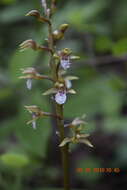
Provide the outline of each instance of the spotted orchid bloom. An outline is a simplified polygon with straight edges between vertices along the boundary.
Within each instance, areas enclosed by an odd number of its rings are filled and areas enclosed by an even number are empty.
[[[35,105],[30,105],[32,106],[24,106],[28,112],[32,115],[32,120],[28,121],[27,124],[32,124],[32,128],[35,129],[36,129],[36,122],[39,118],[44,117],[55,117],[61,119],[61,116],[57,115],[47,112],[45,112],[39,108],[39,107]]]
[[[90,147],[93,147],[92,143],[88,140],[90,139],[86,139],[91,135],[84,133],[83,129],[83,125],[84,125],[87,123],[84,121],[85,115],[81,116],[83,117],[78,117],[74,119],[71,123],[65,125],[64,127],[70,127],[72,134],[73,135],[69,135],[71,136],[65,138],[61,143],[59,146],[61,147],[67,144],[68,143],[75,143],[73,144],[81,143],[85,144]]]
[[[54,80],[50,77],[46,75],[42,75],[37,72],[35,68],[31,67],[27,67],[29,68],[21,69],[23,76],[18,77],[21,79],[26,79],[26,83],[27,89],[31,90],[32,88],[32,83],[33,79],[47,79],[52,81]]]
[[[34,69],[36,68],[31,67],[27,67],[29,68],[21,69],[23,75],[24,73],[24,75],[18,78],[25,79],[26,79],[26,85],[27,89],[31,90],[32,88],[32,79],[36,78],[37,73],[38,74],[36,70]]]
[[[72,63],[71,62],[72,60],[76,60],[80,58],[79,56],[72,55],[71,56],[72,52],[69,48],[65,48],[62,50],[57,52],[59,53],[54,55],[55,57],[60,59],[60,64],[61,68],[63,68],[65,70],[69,69]]]
[[[63,58],[65,57],[61,58],[60,63],[62,68],[65,70],[69,68],[70,68],[71,63],[70,62],[70,58],[68,57]]]
[[[43,95],[47,95],[54,94],[53,99],[55,99],[56,103],[60,105],[65,104],[67,100],[67,95],[68,93],[72,94],[76,94],[76,91],[71,88],[72,84],[71,86],[71,80],[77,79],[75,76],[75,78],[73,77],[75,79],[72,79],[72,76],[68,77],[65,78],[65,80],[64,78],[62,82],[56,82],[54,87],[50,89],[48,89],[45,93],[44,91]]]
[[[59,54],[60,60],[60,64],[63,69],[66,70],[69,68],[70,68],[71,63],[70,58],[71,50],[67,48],[63,49],[62,51],[58,52]]]
[[[71,79],[72,80],[76,80],[79,78],[74,76],[73,76],[69,76],[64,78],[65,85],[65,89],[64,90],[60,90],[56,93],[55,97],[55,101],[59,104],[64,104],[66,102],[67,98],[67,93],[72,93],[70,92],[74,93],[73,92],[75,93],[73,89],[71,89],[72,85]]]
[[[55,96],[55,101],[60,105],[64,104],[65,103],[67,98],[66,91],[58,91]]]
[[[35,129],[36,129],[36,120],[40,118],[41,117],[46,115],[46,112],[43,112],[39,107],[35,105],[30,105],[32,106],[25,106],[26,110],[32,115],[32,120],[28,121],[27,124],[32,124],[32,128]]]
[[[25,106],[25,107],[27,110],[32,116],[32,120],[28,121],[27,124],[32,124],[32,128],[35,129],[36,129],[36,120],[40,117],[41,113],[40,107],[39,109],[37,106],[33,105],[31,106]]]

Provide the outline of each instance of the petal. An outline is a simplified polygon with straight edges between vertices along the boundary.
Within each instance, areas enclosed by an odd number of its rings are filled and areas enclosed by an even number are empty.
[[[72,86],[72,82],[71,81],[66,79],[65,81],[66,85],[66,86],[69,90]]]
[[[66,93],[62,92],[58,92],[55,96],[55,100],[59,105],[60,103],[60,105],[65,103],[67,98],[66,95]]]
[[[69,89],[67,92],[71,94],[76,94],[76,91],[73,89]]]
[[[72,121],[72,125],[77,126],[82,124],[86,124],[86,122],[78,117],[76,118]]]
[[[35,129],[36,129],[36,123],[37,117],[35,113],[32,113],[32,120],[33,118],[32,123],[32,128]]]
[[[44,91],[43,95],[48,95],[56,93],[58,91],[54,88],[50,88],[52,89],[48,89],[45,93]]]
[[[65,138],[64,139],[60,144],[59,147],[63,147],[64,146],[68,143],[71,142],[71,138],[67,138],[69,137]]]
[[[93,146],[89,140],[87,139],[81,139],[80,138],[79,143],[83,143],[90,147],[94,147]]]

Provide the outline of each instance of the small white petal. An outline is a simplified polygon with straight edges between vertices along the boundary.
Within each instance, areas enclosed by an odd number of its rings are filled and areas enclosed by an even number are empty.
[[[66,69],[70,68],[70,64],[71,64],[68,58],[66,61],[65,59],[61,59],[61,67],[66,70]]]
[[[32,128],[35,129],[36,129],[36,120],[33,120],[32,123]],[[32,113],[32,118],[35,119],[36,118],[36,114]]]
[[[36,121],[33,121],[32,124],[32,128],[35,129],[36,129]]]
[[[33,89],[32,88],[32,79],[28,79],[26,82],[26,85],[29,90]]]
[[[64,81],[66,82],[66,86],[69,90],[72,86],[72,82],[69,80]]]
[[[60,103],[60,105],[65,103],[67,98],[66,95],[66,93],[62,92],[58,92],[55,96],[55,100],[59,105]]]
[[[58,29],[57,31],[56,29],[53,33],[54,35],[58,35],[59,33]]]

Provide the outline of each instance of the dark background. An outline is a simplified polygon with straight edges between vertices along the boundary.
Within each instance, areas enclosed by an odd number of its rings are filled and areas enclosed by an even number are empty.
[[[85,131],[91,134],[90,140],[94,144],[94,148],[89,148],[84,145],[80,145],[74,146],[70,155],[71,159],[71,181],[73,189],[100,190],[123,190],[127,188],[126,182],[127,178],[127,75],[127,0],[122,0],[58,0],[58,9],[53,21],[55,30],[61,23],[69,23],[70,27],[65,36],[65,39],[58,44],[58,49],[69,47],[75,53],[81,57],[80,61],[75,61],[68,73],[78,76],[80,79],[74,82],[74,87],[77,91],[77,95],[70,95],[65,106],[65,114],[66,121],[71,121],[74,117],[86,114],[86,120],[88,124],[85,127]],[[46,111],[51,111],[51,99],[43,97],[42,93],[51,86],[46,81],[34,81],[33,88],[30,92],[26,88],[24,80],[17,79],[21,74],[20,68],[34,66],[39,69],[41,73],[45,74],[48,70],[48,58],[46,54],[30,50],[20,53],[17,46],[23,41],[27,39],[32,39],[43,44],[44,40],[47,36],[47,30],[46,26],[37,22],[35,18],[23,16],[32,9],[37,9],[43,13],[39,0],[0,0],[0,190],[56,190],[60,190],[61,186],[62,172],[58,142],[55,132],[55,127],[50,120],[44,119],[40,120],[37,124],[37,131],[33,130],[31,126],[25,124],[30,118],[29,114],[24,110],[24,105],[37,105],[41,107]],[[112,168],[112,172],[93,172],[94,168]],[[82,168],[84,172],[77,172],[75,168]],[[114,168],[119,168],[120,172],[113,171]],[[91,172],[86,172],[85,168],[90,168]]]

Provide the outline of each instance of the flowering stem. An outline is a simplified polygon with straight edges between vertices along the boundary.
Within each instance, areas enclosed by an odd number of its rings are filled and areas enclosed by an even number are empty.
[[[64,186],[64,190],[70,190],[70,183],[69,166],[69,158],[68,145],[64,145],[66,146],[60,148],[61,150],[62,161],[63,169]],[[60,116],[60,118],[57,118],[57,125],[60,135],[60,142],[62,142],[63,141],[65,137],[64,126],[63,109],[63,105],[58,105],[60,104],[55,103],[56,114]],[[58,71],[54,61],[53,54],[52,54],[50,58],[50,66],[52,71],[52,75],[55,82],[56,81],[58,77],[58,73],[57,73]],[[53,33],[52,29],[52,25],[50,23],[48,28],[49,30],[49,48],[53,50],[51,51],[55,53],[55,48],[54,41],[52,33]]]
[[[69,167],[69,155],[68,148],[68,144],[64,145],[66,146],[61,147],[61,151],[62,161],[63,166],[64,180],[64,190],[70,190],[70,182]],[[57,119],[58,131],[59,129],[60,137],[60,142],[62,142],[63,141],[65,137],[64,126],[64,120]],[[56,113],[60,115],[61,117],[62,119],[63,117],[63,105],[58,105],[56,102]]]

